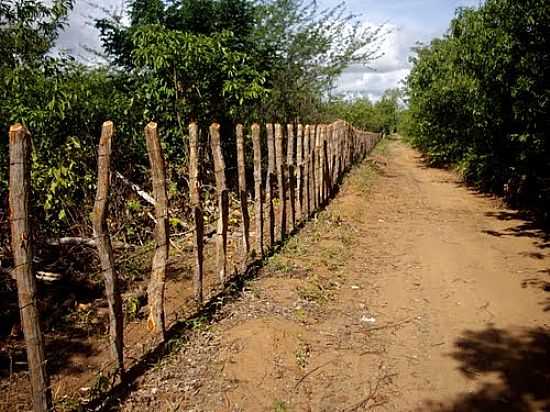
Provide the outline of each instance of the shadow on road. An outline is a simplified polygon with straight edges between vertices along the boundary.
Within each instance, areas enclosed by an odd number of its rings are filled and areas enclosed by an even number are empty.
[[[542,329],[531,329],[521,334],[513,334],[505,330],[491,327],[481,331],[466,331],[455,343],[455,351],[449,355],[460,362],[460,370],[469,379],[482,382],[479,390],[465,394],[447,403],[426,402],[420,410],[426,410],[443,412],[502,411],[511,412],[550,411],[550,331]]]
[[[540,252],[520,252],[522,256],[544,261],[547,257],[548,250],[550,250],[550,229],[537,219],[531,214],[520,211],[500,211],[496,212],[490,212],[485,215],[502,221],[511,222],[510,226],[503,230],[498,231],[490,230],[483,230],[483,233],[500,238],[511,237],[525,237],[531,239],[534,246],[540,250]],[[533,276],[522,281],[522,287],[534,287],[538,288],[544,292],[550,292],[550,267],[546,269],[540,270]],[[545,312],[550,311],[550,298],[548,295],[541,303]]]
[[[537,247],[542,250],[550,248],[550,229],[531,215],[525,212],[517,211],[500,211],[496,212],[488,212],[486,215],[502,221],[509,221],[513,225],[502,231],[492,231],[488,230],[484,232],[490,235],[498,237],[512,236],[515,237],[524,237],[531,238]]]

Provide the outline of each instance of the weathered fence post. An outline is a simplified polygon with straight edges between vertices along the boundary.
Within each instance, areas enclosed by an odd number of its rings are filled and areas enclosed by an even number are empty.
[[[9,204],[10,210],[11,244],[14,261],[14,268],[13,273],[16,278],[21,321],[24,335],[30,375],[33,410],[37,412],[48,412],[52,406],[51,396],[44,352],[44,343],[39,321],[39,316],[37,304],[37,291],[36,282],[32,272],[32,237],[29,213],[29,203],[31,188],[31,136],[28,130],[21,124],[10,126],[9,135],[10,168],[9,175]]]
[[[294,128],[292,124],[287,124],[287,157],[288,179],[289,185],[290,203],[290,207],[291,229],[293,232],[296,228],[296,179],[295,175],[294,154],[295,143]]]
[[[327,198],[330,198],[332,194],[332,174],[334,171],[334,158],[333,160],[334,152],[333,128],[332,124],[329,124],[327,130],[327,144],[328,166],[328,191]]]
[[[318,130],[316,134],[316,145],[315,145],[317,169],[316,196],[316,209],[319,209],[321,207],[322,203],[323,182],[324,168],[322,150],[322,140],[324,136],[324,125],[319,125]]]
[[[318,135],[319,125],[314,125],[311,131],[310,146],[311,167],[310,165],[311,181],[311,192],[312,214],[316,211],[318,206],[317,201],[317,193],[318,163],[316,145],[317,137]]]
[[[321,192],[322,202],[323,206],[328,200],[330,192],[329,167],[329,153],[327,137],[327,125],[324,128],[324,135],[322,141],[322,149],[323,179],[323,183]]]
[[[255,208],[256,242],[256,254],[261,260],[263,256],[263,201],[262,170],[261,139],[260,141],[260,128],[259,124],[253,124],[251,128],[253,144],[254,158],[254,171],[255,193]]]
[[[297,187],[298,205],[300,220],[303,220],[304,211],[303,186],[304,165],[303,164],[303,131],[304,133],[303,125],[299,124],[297,128],[297,135],[296,154],[297,176]]]
[[[331,140],[330,138],[331,146],[331,197],[334,196],[337,184],[337,169],[338,154],[337,128],[333,123],[331,126]]]
[[[348,143],[347,124],[343,124],[341,132],[343,137],[343,151],[342,155],[343,161],[343,171],[346,172],[348,167],[348,151],[349,153]]]
[[[342,141],[341,124],[342,123],[338,122],[336,128],[336,139],[337,137],[336,144],[336,179],[335,177],[336,182],[339,182],[340,180],[341,175],[342,171]]]
[[[96,195],[92,218],[94,235],[104,280],[106,293],[109,309],[109,317],[110,345],[113,359],[117,362],[118,369],[122,380],[124,376],[123,347],[123,321],[122,304],[118,282],[118,277],[114,267],[114,261],[110,236],[107,220],[110,191],[110,183],[111,179],[110,164],[112,148],[113,122],[103,122],[98,151],[98,178]]]
[[[311,160],[310,145],[311,125],[306,125],[304,133],[304,157],[305,169],[304,176],[305,180],[304,184],[305,190],[306,221],[311,215]]]
[[[283,150],[283,135],[282,126],[278,122],[275,126],[276,162],[279,199],[279,232],[279,239],[282,243],[286,237],[287,215],[286,187],[285,168],[286,159]]]
[[[240,199],[240,204],[242,219],[243,242],[245,261],[248,257],[250,252],[250,237],[249,233],[250,227],[250,221],[248,209],[248,202],[245,167],[244,146],[244,141],[243,126],[239,123],[236,128],[236,139],[237,151],[238,173],[239,189]]]
[[[348,169],[351,167],[352,159],[352,150],[351,131],[349,125],[346,124],[345,130],[346,136],[346,169]]]
[[[229,206],[225,172],[225,164],[221,148],[220,131],[220,125],[215,123],[210,126],[211,147],[214,163],[215,176],[219,202],[219,217],[217,229],[217,265],[220,282],[225,282],[226,275],[227,255],[226,257],[227,247],[228,213]]]
[[[199,143],[198,145],[199,136],[198,125],[192,122],[189,126],[189,178],[190,200],[195,227],[194,234],[194,242],[195,270],[193,282],[194,294],[195,301],[199,304],[203,302],[203,247],[204,227],[203,212],[201,204],[200,192],[199,169]]]
[[[333,190],[334,194],[336,192],[336,188],[338,184],[339,174],[339,122],[333,123],[333,157],[334,161],[333,168],[333,176],[332,180],[334,185]]]
[[[165,338],[165,323],[164,300],[167,262],[169,250],[168,215],[168,200],[167,195],[165,162],[158,134],[157,124],[151,121],[145,128],[145,134],[147,147],[151,168],[153,187],[153,193],[155,200],[155,215],[156,221],[154,234],[155,236],[156,247],[152,265],[152,272],[148,290],[149,317],[147,324],[150,331],[156,333],[162,342]]]
[[[269,123],[266,124],[267,134],[268,162],[268,168],[266,182],[266,190],[268,206],[269,237],[270,241],[270,247],[273,247],[275,240],[275,215],[273,203],[274,199],[275,170],[275,145],[273,131],[273,125]]]

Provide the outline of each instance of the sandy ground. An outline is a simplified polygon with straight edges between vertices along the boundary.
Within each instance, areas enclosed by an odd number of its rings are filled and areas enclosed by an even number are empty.
[[[195,319],[191,332],[172,339],[173,350],[150,367],[113,406],[113,410],[134,411],[155,410],[224,411],[545,411],[550,410],[550,342],[549,313],[550,239],[527,220],[522,220],[516,212],[501,208],[497,200],[479,195],[463,187],[452,173],[424,167],[416,152],[397,141],[391,141],[349,174],[335,200],[272,258],[253,280],[247,282],[237,298],[223,304],[213,316]]]

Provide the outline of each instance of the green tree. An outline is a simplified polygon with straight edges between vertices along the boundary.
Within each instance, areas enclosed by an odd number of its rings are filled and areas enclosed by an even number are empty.
[[[28,112],[41,107],[32,94],[35,78],[45,77],[47,71],[52,69],[52,59],[46,56],[55,43],[59,32],[65,25],[67,21],[67,15],[72,7],[72,0],[58,0],[51,2],[49,6],[35,0],[0,0],[0,52],[2,56],[0,60],[0,77],[3,83],[0,89],[0,135],[6,136],[9,123],[23,120]],[[7,139],[0,139],[0,192],[7,187]]]
[[[398,89],[388,89],[376,103],[372,103],[368,98],[361,98],[349,101],[339,98],[334,98],[324,105],[322,112],[324,121],[333,121],[337,119],[342,119],[352,124],[358,128],[374,132],[383,132],[387,134],[396,132],[400,117],[403,110],[401,106],[401,91]]]
[[[435,164],[457,164],[467,181],[483,189],[506,194],[511,201],[534,203],[547,213],[550,209],[550,88],[550,4],[543,0],[528,0],[520,2],[509,0],[488,0],[478,9],[459,9],[446,36],[418,49],[408,83],[412,124],[410,136],[414,144],[425,152]]]
[[[272,90],[269,100],[263,105],[263,111],[266,115],[287,121],[291,121],[300,115],[310,119],[316,119],[323,100],[330,95],[335,80],[349,64],[372,62],[378,55],[378,42],[383,35],[384,27],[371,28],[361,26],[354,15],[347,13],[343,3],[333,8],[321,9],[316,2],[308,2],[301,0],[274,0],[269,2],[262,3],[258,9],[258,17],[253,42],[255,46],[254,56],[264,70],[268,72],[267,86]]]

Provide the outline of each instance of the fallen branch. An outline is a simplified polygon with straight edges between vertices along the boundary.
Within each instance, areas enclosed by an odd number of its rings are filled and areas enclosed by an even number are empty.
[[[115,170],[114,175],[118,178],[125,184],[129,187],[139,196],[148,203],[153,206],[155,206],[155,199],[148,193],[136,184],[132,182],[129,180],[119,172]]]
[[[331,360],[326,362],[314,368],[305,374],[295,385],[294,389],[297,389],[300,384],[309,376],[323,367],[335,361],[337,359],[333,359]]]
[[[361,332],[368,332],[390,328],[400,326],[404,324],[412,322],[414,320],[414,316],[397,322],[391,322],[377,327],[373,327],[369,328]]]
[[[381,386],[382,385],[387,385],[391,383],[393,378],[398,374],[394,373],[392,374],[386,374],[382,376],[377,378],[374,387],[369,382],[369,391],[366,397],[349,407],[345,408],[340,411],[345,412],[353,412],[359,410],[366,410],[381,406],[387,403],[386,399],[377,400]],[[372,400],[374,402],[369,405]]]
[[[95,239],[91,238],[75,237],[64,237],[56,239],[47,239],[46,244],[50,246],[77,246],[96,247],[96,243]],[[137,246],[120,241],[113,241],[113,247],[117,249],[129,249],[134,248]]]
[[[53,272],[37,271],[35,274],[35,278],[42,281],[47,282],[53,282],[61,280],[63,274]],[[0,268],[0,273],[2,273],[9,276],[11,279],[16,280],[16,276],[13,272],[13,269],[7,268]]]
[[[81,246],[95,247],[96,243],[94,239],[89,238],[75,237],[64,237],[56,239],[47,239],[46,242],[49,246],[70,246],[74,245]]]
[[[36,279],[41,280],[45,282],[55,282],[61,280],[62,276],[62,274],[51,272],[41,271],[37,271],[35,275]]]

